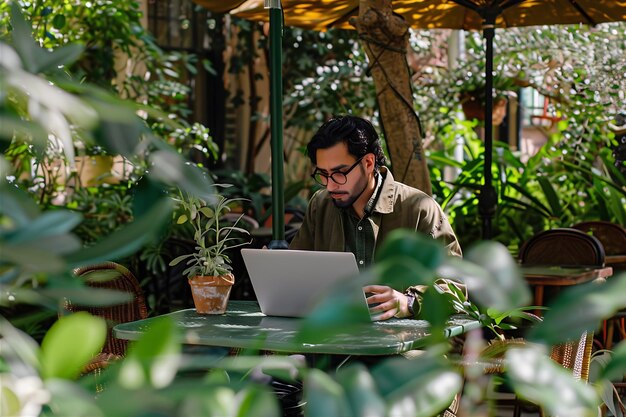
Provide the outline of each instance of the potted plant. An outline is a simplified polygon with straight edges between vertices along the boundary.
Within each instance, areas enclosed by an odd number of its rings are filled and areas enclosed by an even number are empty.
[[[212,200],[208,202],[181,191],[180,198],[175,199],[180,205],[176,224],[189,224],[193,230],[194,251],[177,257],[171,261],[169,265],[173,266],[184,262],[185,268],[182,274],[188,278],[196,310],[200,314],[223,314],[226,309],[234,279],[231,260],[227,254],[227,250],[246,245],[247,241],[241,242],[241,235],[249,235],[249,231],[237,226],[244,214],[236,218],[234,222],[225,218],[226,213],[230,212],[232,203],[243,200],[237,198],[229,199],[216,193]],[[239,236],[230,236],[234,232]]]
[[[485,105],[485,87],[484,74],[479,73],[463,79],[461,84],[462,88],[459,92],[459,97],[463,111],[467,119],[475,119],[483,121],[485,117],[484,109]],[[496,75],[493,80],[494,95],[493,102],[492,115],[493,125],[499,125],[503,120],[506,114],[506,107],[508,102],[508,98],[517,94],[514,92],[524,84],[515,78],[507,77],[501,77]]]

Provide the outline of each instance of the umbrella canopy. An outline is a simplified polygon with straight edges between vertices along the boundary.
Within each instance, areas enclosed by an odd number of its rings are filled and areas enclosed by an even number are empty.
[[[482,30],[486,41],[485,84],[485,152],[483,185],[479,197],[479,211],[483,220],[483,238],[491,239],[491,220],[496,211],[497,197],[492,181],[492,140],[493,126],[491,117],[493,105],[493,41],[495,28],[541,25],[572,24],[588,24],[593,25],[606,22],[626,21],[626,0],[395,0],[390,2],[394,12],[402,16],[411,27],[427,29],[440,28],[472,30]],[[355,29],[349,20],[359,14],[359,8],[363,0],[319,0],[304,2],[297,0],[274,0],[279,2],[282,6],[285,25],[315,30],[326,30],[330,28]],[[268,20],[268,13],[264,6],[264,0],[193,0],[209,9],[224,11],[232,6],[231,14],[250,20]],[[273,155],[282,154],[281,149],[272,149]]]
[[[483,9],[495,4],[496,8],[501,10],[496,19],[496,28],[541,25],[570,24],[582,23],[594,25],[600,23],[626,20],[626,1],[622,0],[483,0],[420,0],[394,0],[392,4],[394,12],[403,16],[410,26],[423,29],[442,28],[476,30],[482,29],[483,18],[467,6]],[[315,1],[281,0],[286,25],[315,30],[325,30],[331,28],[354,29],[348,18],[358,15],[359,0],[319,0]],[[224,10],[229,10],[228,5],[232,6],[231,13],[239,17],[252,20],[268,20],[268,13],[263,7],[263,0],[230,1],[226,0],[196,0],[197,3],[216,11],[220,7]]]

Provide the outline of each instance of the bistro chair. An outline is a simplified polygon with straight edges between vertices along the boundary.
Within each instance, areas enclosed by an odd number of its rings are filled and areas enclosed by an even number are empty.
[[[520,250],[519,257],[520,263],[525,266],[551,266],[603,268],[605,264],[605,251],[601,242],[595,237],[577,229],[571,228],[556,228],[540,232],[532,237],[523,244]],[[557,294],[562,285],[571,285],[568,279],[555,279],[554,283],[545,287],[538,284],[534,286],[535,297],[534,305],[546,305],[541,300],[549,300]],[[604,344],[604,340],[598,340],[598,344]],[[598,281],[603,280],[605,278],[598,278]]]
[[[571,227],[593,235],[601,242],[605,250],[607,257],[607,265],[613,267],[614,271],[626,271],[626,261],[620,260],[613,262],[609,261],[611,257],[626,256],[626,229],[620,225],[605,221],[588,221],[577,223]],[[612,347],[616,325],[617,325],[619,340],[626,340],[626,310],[622,310],[610,319],[606,321],[603,331],[604,335],[604,347],[609,350]]]
[[[572,228],[582,231],[595,237],[602,243],[607,257],[615,256],[626,255],[626,229],[620,225],[606,221],[587,221],[574,224]],[[607,264],[617,270],[626,270],[626,262],[617,262],[613,265],[607,258]]]
[[[601,267],[605,266],[605,251],[601,242],[595,237],[574,228],[557,228],[543,231],[533,236],[522,245],[519,256],[520,263],[524,265],[561,266],[580,266]]]
[[[554,361],[568,370],[571,370],[573,378],[581,381],[588,382],[594,336],[592,332],[584,332],[579,339],[564,343],[552,346],[550,353],[550,358]],[[481,356],[485,361],[483,365],[485,374],[500,374],[504,373],[506,366],[504,359],[504,354],[509,347],[522,346],[528,343],[525,339],[519,338],[499,340],[493,342],[483,350]],[[523,408],[531,403],[515,396],[512,400],[513,410],[513,417],[520,417]],[[545,416],[543,409],[539,408],[539,413],[541,417]],[[509,403],[510,400],[498,400],[502,403]]]
[[[70,312],[86,311],[95,316],[101,317],[107,321],[107,335],[105,343],[100,353],[83,369],[83,373],[98,372],[113,360],[123,357],[126,352],[128,341],[115,338],[112,334],[112,328],[117,324],[148,318],[147,308],[143,294],[136,277],[125,267],[112,261],[76,268],[74,274],[85,281],[86,285],[93,288],[105,288],[128,293],[132,295],[132,300],[123,304],[98,307],[87,306],[74,304],[71,299],[66,299],[65,309]],[[100,271],[111,271],[117,274],[110,279],[102,280],[95,279],[95,274]]]
[[[598,239],[577,229],[569,228],[556,228],[540,232],[532,237],[523,244],[520,250],[519,257],[520,264],[524,266],[549,266],[601,268],[605,266],[605,254],[603,246]],[[569,280],[555,280],[547,289],[551,292],[546,295],[548,299],[556,294],[559,286],[569,285]],[[540,305],[544,299],[544,285],[534,285],[535,297],[535,304]]]

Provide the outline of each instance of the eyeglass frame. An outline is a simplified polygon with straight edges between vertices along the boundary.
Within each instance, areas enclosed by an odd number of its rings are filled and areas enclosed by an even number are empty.
[[[336,171],[329,175],[322,173],[317,167],[311,175],[315,182],[325,187],[326,187],[331,179],[335,184],[339,185],[343,185],[347,183],[347,176],[355,167],[359,165],[359,164],[367,154],[365,154],[356,160],[354,164],[344,171]],[[333,178],[335,174],[341,174],[345,178],[345,182],[340,182]],[[316,175],[320,175],[321,177],[326,179],[326,183],[317,180]]]

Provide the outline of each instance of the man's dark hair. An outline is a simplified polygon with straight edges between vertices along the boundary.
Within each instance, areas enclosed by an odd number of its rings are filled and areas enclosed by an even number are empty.
[[[349,153],[356,157],[357,159],[369,153],[375,154],[376,168],[382,167],[385,163],[385,158],[380,139],[373,125],[368,121],[360,117],[348,115],[334,117],[325,122],[314,135],[307,146],[307,154],[313,164],[316,164],[316,151],[319,149],[326,149],[331,147],[340,142],[346,142]]]

